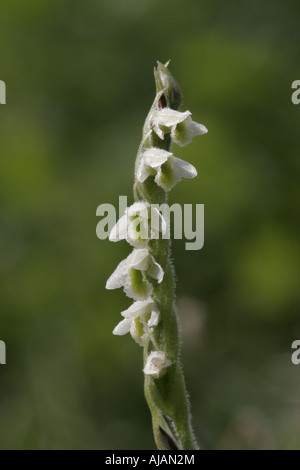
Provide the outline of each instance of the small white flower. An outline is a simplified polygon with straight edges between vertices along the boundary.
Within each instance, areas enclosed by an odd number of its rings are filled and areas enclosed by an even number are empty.
[[[138,181],[143,183],[150,175],[155,175],[155,183],[166,191],[171,190],[175,185],[178,182],[183,178],[193,178],[198,175],[196,169],[190,164],[176,157],[170,152],[154,147],[152,147],[143,152],[140,164],[137,173],[137,177]]]
[[[160,230],[164,235],[166,232],[167,226],[163,217],[157,209],[149,205],[151,204],[144,202],[137,202],[125,210],[125,214],[123,215],[112,229],[109,238],[110,241],[116,242],[123,239],[126,239],[128,243],[137,248],[145,247],[149,239],[155,238],[159,238],[158,233]]]
[[[157,326],[159,319],[159,314],[155,302],[150,298],[143,301],[136,301],[126,310],[121,313],[124,318],[115,328],[113,331],[113,335],[126,335],[129,331],[133,338],[139,345],[144,346],[147,338],[153,327]]]
[[[120,262],[116,269],[107,281],[106,286],[107,289],[115,289],[124,286],[124,291],[128,297],[132,298],[135,300],[144,300],[152,294],[153,288],[151,283],[147,279],[147,275],[154,279],[159,283],[162,281],[164,273],[160,265],[154,260],[153,256],[149,253],[148,249],[144,248],[145,249],[136,249],[124,260]]]
[[[164,140],[164,133],[171,133],[171,137],[173,141],[180,146],[185,146],[191,142],[194,136],[201,135],[207,133],[207,129],[204,125],[197,123],[192,120],[190,111],[181,112],[168,108],[163,108],[155,111],[152,121],[152,125],[154,130],[159,137]]]
[[[159,378],[164,372],[166,368],[170,366],[173,363],[168,359],[163,351],[152,351],[149,355],[147,359],[146,364],[143,370],[143,372],[147,375],[151,375],[155,378]]]

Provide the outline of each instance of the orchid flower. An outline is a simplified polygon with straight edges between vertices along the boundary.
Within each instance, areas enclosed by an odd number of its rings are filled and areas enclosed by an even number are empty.
[[[168,367],[173,363],[168,359],[163,351],[157,350],[159,351],[152,351],[147,358],[145,366],[143,370],[146,375],[150,375],[154,377],[156,379],[163,375],[164,371]]]
[[[171,137],[174,143],[175,143],[182,147],[188,145],[192,141],[193,137],[207,133],[207,127],[192,120],[190,111],[181,112],[166,107],[157,110],[154,114],[152,122],[153,129],[163,141],[165,133],[171,133]]]
[[[115,328],[113,331],[113,335],[124,335],[129,332],[135,341],[141,346],[145,346],[146,340],[154,327],[157,326],[159,319],[159,313],[155,303],[151,297],[143,301],[136,301],[126,310],[121,313],[124,318]]]
[[[194,178],[197,174],[197,170],[190,164],[174,156],[171,152],[155,147],[151,147],[143,152],[137,174],[137,180],[142,183],[150,176],[156,175],[154,179],[157,185],[166,191],[170,191],[182,178]]]
[[[132,298],[135,300],[143,300],[151,295],[153,290],[153,287],[151,283],[148,279],[149,277],[158,282],[156,283],[161,283],[163,278],[164,273],[162,268],[154,259],[147,248],[136,249],[124,260],[120,262],[116,269],[107,281],[106,286],[107,289],[115,289],[124,286],[124,291],[128,297]]]
[[[149,239],[157,239],[160,231],[165,235],[167,227],[165,219],[156,208],[150,206],[150,204],[145,202],[136,202],[124,211],[125,213],[119,220],[112,229],[108,240],[115,242],[124,239],[131,245],[137,248],[145,247],[147,244]]]

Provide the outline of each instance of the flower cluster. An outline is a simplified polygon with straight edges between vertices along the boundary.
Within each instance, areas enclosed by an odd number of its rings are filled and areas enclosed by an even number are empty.
[[[160,313],[153,294],[153,289],[164,280],[164,268],[154,259],[149,246],[149,241],[158,238],[158,232],[166,233],[166,223],[161,214],[157,211],[153,213],[148,200],[139,200],[129,207],[111,231],[110,240],[115,242],[124,239],[134,248],[127,258],[119,263],[116,269],[107,281],[106,288],[111,289],[123,287],[125,294],[134,300],[133,304],[126,310],[121,313],[123,320],[113,329],[113,334],[122,335],[129,333],[139,345],[144,346],[148,340],[152,338],[154,347],[148,356],[144,369],[144,373],[156,379],[161,376],[172,363],[164,351],[155,348],[155,342],[152,337],[153,331],[160,321]],[[136,172],[136,183],[141,189],[148,178],[153,177],[154,183],[166,192],[170,191],[182,178],[194,178],[197,174],[196,169],[190,164],[174,156],[173,153],[153,145],[157,140],[164,141],[167,134],[176,145],[184,146],[191,142],[194,136],[208,132],[204,125],[193,122],[190,111],[181,112],[167,107],[158,106],[161,92],[156,97],[152,110],[146,122],[145,137],[139,151]],[[159,222],[156,231],[150,223],[154,215]]]

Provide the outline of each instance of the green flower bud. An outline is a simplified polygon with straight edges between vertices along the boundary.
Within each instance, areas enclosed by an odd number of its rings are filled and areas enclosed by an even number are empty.
[[[181,103],[182,97],[182,93],[179,86],[168,69],[169,61],[165,64],[158,62],[157,68],[154,68],[154,74],[156,86],[156,93],[160,92],[161,90],[165,90],[164,94],[161,96],[158,104],[160,108],[168,107],[177,110]]]

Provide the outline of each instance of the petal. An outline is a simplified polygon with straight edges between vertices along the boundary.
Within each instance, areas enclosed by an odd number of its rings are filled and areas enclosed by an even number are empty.
[[[115,289],[124,286],[130,267],[128,260],[129,256],[125,260],[121,261],[115,270],[112,274],[107,281],[106,285],[106,289]]]
[[[198,135],[202,135],[208,132],[208,129],[202,124],[198,123],[194,121],[192,121],[191,126],[191,132],[193,135],[194,136]]]
[[[128,233],[128,242],[134,246],[138,248],[140,248],[146,245],[147,241],[149,238],[149,234],[148,219],[140,216],[136,216],[136,218],[132,219],[130,223],[129,222]]]
[[[148,218],[148,210],[150,206],[150,204],[145,202],[137,202],[133,204],[128,208],[127,207],[126,211],[129,217],[134,217],[138,215],[140,215],[145,218]]]
[[[167,229],[167,224],[164,217],[162,215],[157,208],[153,207],[151,207],[151,238],[155,238],[154,234],[159,232],[160,231],[163,235],[166,233]]]
[[[127,213],[130,219],[128,226],[128,236],[127,241],[133,246],[137,248],[145,247],[149,238],[149,233],[148,226],[149,216],[150,210],[149,212],[150,205],[149,203],[141,202],[136,202],[131,207],[127,209]]]
[[[131,268],[129,274],[126,279],[124,286],[124,291],[127,296],[135,300],[144,300],[148,298],[152,294],[153,288],[149,281],[145,277],[142,271]]]
[[[143,156],[142,158],[144,159],[145,165],[149,166],[154,169],[155,169],[159,168],[162,164],[166,162],[171,155],[172,157],[172,153],[165,150],[154,147],[152,147],[144,152],[143,151]]]
[[[164,273],[164,272],[161,266],[155,261],[153,257],[152,258],[152,263],[149,268],[147,274],[158,281],[158,283],[161,283],[163,279]]]
[[[123,320],[114,328],[113,333],[115,335],[123,335],[127,334],[130,330],[132,321],[129,319],[126,318]]]
[[[146,180],[151,173],[145,164],[143,160],[142,159],[138,168],[136,176],[137,180],[138,181],[142,183]]]
[[[132,322],[130,330],[130,333],[133,339],[141,346],[145,346],[146,341],[148,334],[144,330],[144,325],[140,322],[138,318]]]
[[[180,179],[177,178],[173,168],[173,161],[172,161],[174,157],[170,157],[170,159],[166,162],[164,164],[158,171],[156,176],[155,179],[156,184],[162,188],[163,190],[167,192],[171,190],[176,184]]]
[[[149,250],[146,248],[142,248],[140,249],[135,249],[127,258],[129,265],[134,268],[138,270],[144,271],[148,269],[151,261]]]
[[[114,226],[111,231],[109,236],[109,240],[115,242],[120,241],[118,240],[126,239],[127,235],[128,219],[127,215],[125,213]]]
[[[142,301],[137,301],[132,304],[129,308],[121,313],[122,317],[133,319],[139,316],[143,315],[147,313],[151,310],[154,305],[154,301],[150,298],[147,299]]]
[[[152,310],[151,316],[148,322],[148,326],[151,327],[157,326],[159,321],[159,314],[158,310],[154,309],[156,310]]]
[[[171,133],[172,140],[178,145],[182,147],[188,145],[192,141],[193,137],[198,136],[196,135],[201,135],[207,132],[207,130],[205,126],[196,122],[192,121],[190,115],[186,120],[173,127]]]
[[[154,120],[153,119],[152,124],[153,129],[158,136],[161,140],[164,140],[164,133],[160,128],[157,121]]]
[[[163,351],[152,351],[149,355],[147,359],[146,364],[143,370],[146,375],[151,375],[155,378],[159,378],[167,367],[168,367],[172,364],[170,360],[168,359]]]
[[[175,126],[183,121],[192,114],[191,113],[190,111],[181,112],[168,108],[162,108],[155,113],[153,121],[159,125],[161,125],[167,127],[171,127],[175,125]]]
[[[189,179],[193,178],[197,176],[197,171],[194,166],[185,161],[182,160],[176,157],[173,157],[172,162],[173,160],[173,169],[177,180],[179,181],[183,178],[187,178]]]

